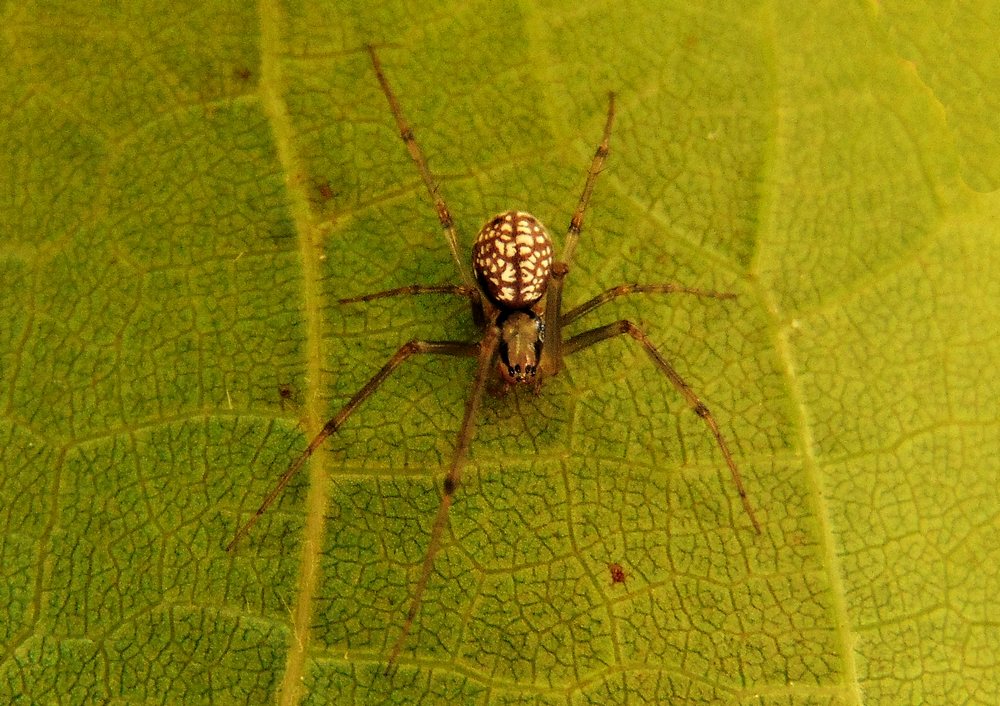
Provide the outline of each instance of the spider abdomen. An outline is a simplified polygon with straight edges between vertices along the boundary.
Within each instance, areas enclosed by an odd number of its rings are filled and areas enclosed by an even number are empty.
[[[545,293],[550,276],[552,263],[552,242],[544,226],[531,214],[518,211],[508,211],[495,216],[483,226],[475,240],[472,259],[476,278],[485,295],[494,304],[505,309],[526,309],[541,299]]]

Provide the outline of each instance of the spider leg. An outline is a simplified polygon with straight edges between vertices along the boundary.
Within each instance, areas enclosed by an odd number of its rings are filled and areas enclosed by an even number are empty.
[[[404,295],[414,295],[432,293],[449,294],[471,298],[473,293],[465,285],[430,285],[415,284],[407,286],[400,287],[364,295],[339,299],[337,303],[344,304],[366,302],[378,299]]]
[[[609,153],[609,144],[615,113],[615,94],[611,91],[608,95],[609,101],[606,121],[601,142],[597,148],[587,175],[585,186],[575,211],[572,217],[565,241],[562,260],[568,266],[571,261],[582,227],[584,214],[591,196],[597,178]]]
[[[616,298],[635,293],[685,293],[707,298],[724,299],[734,299],[737,294],[730,292],[721,292],[688,287],[672,283],[664,283],[662,284],[631,284],[621,285],[611,288],[582,304],[563,314],[561,318],[561,325],[567,325],[574,320],[592,311],[602,305]]]
[[[429,194],[434,202],[438,217],[464,285],[470,290],[475,290],[474,283],[460,255],[453,219],[430,171],[426,158],[415,139],[413,131],[404,117],[401,107],[387,80],[374,46],[369,44],[366,48],[368,52],[377,78],[391,110],[401,136],[413,161],[416,165]]]
[[[470,394],[466,402],[463,418],[449,469],[442,484],[442,497],[431,528],[429,543],[421,568],[420,575],[414,589],[401,633],[393,644],[384,674],[388,675],[394,666],[409,634],[421,604],[423,595],[432,572],[435,558],[440,549],[442,535],[447,524],[449,513],[474,433],[474,421],[481,403],[488,376],[494,366],[499,339],[499,330],[494,326],[490,326],[478,348],[478,363]]]
[[[565,263],[557,261],[553,264],[546,294],[544,319],[546,327],[544,344],[542,350],[542,357],[536,377],[536,390],[540,387],[544,378],[553,376],[559,373],[563,365],[562,336],[562,318],[561,314],[562,300],[562,291],[565,277],[568,273],[568,267]]]
[[[392,372],[407,359],[418,353],[427,353],[454,356],[475,356],[479,353],[480,345],[475,343],[444,341],[427,341],[411,340],[400,348],[389,360],[340,410],[337,414],[326,422],[319,433],[311,440],[307,447],[288,467],[251,518],[240,527],[231,541],[225,548],[227,552],[232,551],[241,539],[246,536],[295,475],[323,442],[340,428],[345,421],[367,398],[371,396]]]
[[[541,372],[543,376],[553,376],[561,370],[563,362],[562,341],[562,327],[565,321],[561,313],[561,304],[563,280],[568,273],[570,263],[582,229],[584,215],[593,191],[598,176],[609,153],[610,138],[615,115],[615,94],[609,91],[607,115],[601,141],[596,150],[587,174],[587,178],[576,209],[572,216],[565,240],[562,259],[553,264],[546,297],[545,314],[547,340],[542,352]],[[541,376],[535,386],[541,385]]]
[[[406,286],[359,296],[339,299],[337,303],[344,304],[366,302],[378,299],[402,295],[435,294],[450,294],[465,297],[469,302],[471,307],[473,320],[478,328],[482,328],[486,320],[486,315],[483,308],[482,300],[477,289],[470,289],[465,285],[452,285],[448,284],[434,285],[413,284]]]
[[[702,418],[714,436],[730,470],[732,478],[740,496],[743,507],[758,534],[762,533],[761,526],[753,510],[740,474],[726,442],[712,413],[670,363],[662,356],[642,330],[629,320],[620,320],[613,323],[586,331],[570,338],[564,344],[564,353],[569,355],[600,342],[617,336],[627,334],[640,343],[656,365],[666,376],[696,414]]]

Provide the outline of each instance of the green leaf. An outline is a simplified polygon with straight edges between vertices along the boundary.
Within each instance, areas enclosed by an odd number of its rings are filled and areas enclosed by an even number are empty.
[[[8,3],[0,13],[0,209],[0,605],[0,701],[20,704],[387,703],[995,704],[1000,698],[997,657],[1000,574],[996,323],[1000,316],[997,2],[956,9],[782,3],[678,5],[649,1],[639,5],[439,3],[424,7],[348,2],[110,4]],[[465,251],[485,218],[507,208],[531,209],[561,240],[602,127],[608,89],[620,97],[610,160],[599,180],[565,290],[570,306],[620,282],[673,282],[737,292],[735,302],[676,295],[619,299],[574,325],[573,331],[627,317],[638,322],[711,408],[736,457],[765,532],[754,535],[713,437],[632,340],[614,340],[580,353],[540,391],[487,397],[435,570],[395,674],[381,675],[417,580],[472,375],[473,361],[419,357],[401,367],[325,446],[233,555],[222,548],[320,425],[409,338],[471,339],[477,334],[463,303],[432,295],[341,306],[336,299],[402,285],[456,281],[457,274],[424,187],[401,142],[363,46],[373,42],[449,204]]]

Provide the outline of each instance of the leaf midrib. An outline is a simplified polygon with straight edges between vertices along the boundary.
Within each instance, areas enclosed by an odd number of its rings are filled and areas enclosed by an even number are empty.
[[[278,3],[262,0],[259,4],[261,65],[259,91],[263,109],[272,130],[278,158],[285,180],[288,205],[295,229],[303,269],[302,304],[305,323],[305,351],[306,387],[303,415],[305,435],[310,439],[320,431],[324,410],[318,390],[322,387],[323,329],[322,312],[324,308],[321,263],[314,241],[316,230],[305,186],[293,176],[304,173],[304,165],[294,147],[294,131],[283,92],[281,27],[285,26],[282,8]],[[292,631],[277,702],[283,706],[292,706],[301,702],[304,666],[309,640],[313,600],[319,579],[319,562],[324,531],[325,508],[328,502],[323,454],[317,454],[308,465],[309,480],[306,501],[306,516],[299,571],[292,615]]]
[[[850,703],[859,706],[863,703],[854,648],[857,638],[849,618],[843,574],[822,478],[805,397],[799,380],[797,363],[789,336],[793,316],[782,309],[772,290],[768,289],[762,278],[761,263],[765,256],[764,235],[773,233],[778,205],[775,171],[783,156],[784,111],[776,96],[765,167],[763,173],[765,181],[757,216],[758,235],[749,270],[757,297],[770,321],[779,366],[791,405],[793,426],[798,432],[803,468],[808,486],[811,492],[820,541],[820,547],[830,589],[831,607],[836,616],[834,630],[839,643],[843,683],[841,695]],[[769,49],[770,69],[774,74],[774,87],[778,85],[780,60],[774,10],[769,4],[761,11],[762,45]]]

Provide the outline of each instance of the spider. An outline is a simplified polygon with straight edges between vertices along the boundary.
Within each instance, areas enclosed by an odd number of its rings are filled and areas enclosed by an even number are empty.
[[[386,99],[402,139],[428,191],[461,278],[462,284],[414,285],[338,300],[343,305],[402,295],[445,294],[466,298],[481,336],[476,342],[409,340],[381,367],[324,426],[287,468],[251,518],[241,526],[225,549],[230,552],[249,532],[307,460],[402,363],[418,354],[476,358],[476,367],[450,464],[441,486],[441,500],[431,527],[428,545],[401,631],[389,651],[387,674],[396,662],[418,613],[441,542],[475,430],[474,423],[488,383],[498,375],[501,387],[529,385],[537,390],[543,379],[559,374],[565,358],[601,342],[626,334],[636,341],[714,436],[755,532],[762,533],[734,459],[711,411],[635,323],[624,319],[565,338],[563,328],[612,299],[636,293],[681,293],[726,300],[736,295],[670,284],[625,284],[607,290],[569,311],[562,311],[562,289],[581,232],[586,208],[607,156],[615,113],[615,94],[610,92],[602,138],[588,169],[582,194],[571,218],[560,259],[555,259],[551,237],[537,218],[524,211],[510,210],[492,217],[477,234],[472,251],[472,278],[460,255],[453,219],[384,71],[374,45],[366,47],[376,79]]]

